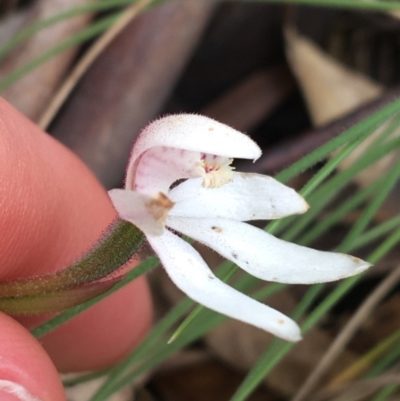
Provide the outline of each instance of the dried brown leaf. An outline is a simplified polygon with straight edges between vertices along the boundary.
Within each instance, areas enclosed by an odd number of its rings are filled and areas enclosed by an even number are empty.
[[[286,52],[292,69],[297,78],[306,100],[312,120],[317,127],[346,114],[360,105],[379,96],[384,88],[367,77],[348,68],[324,52],[309,40],[291,29],[286,29]]]
[[[383,91],[383,87],[365,76],[345,66],[324,52],[311,41],[297,33],[294,29],[288,27],[286,31],[287,53],[288,59],[301,87],[309,109],[312,120],[316,126],[325,124],[350,112],[359,106],[379,96]],[[364,187],[369,185],[388,171],[397,159],[397,155],[393,152],[361,172],[355,179],[357,183]],[[389,123],[386,123],[370,136],[348,157],[340,164],[339,169],[346,169],[354,163],[386,128]],[[396,136],[400,135],[400,128],[391,135]]]

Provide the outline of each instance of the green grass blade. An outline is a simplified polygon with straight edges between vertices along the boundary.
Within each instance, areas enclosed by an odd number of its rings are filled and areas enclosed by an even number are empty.
[[[124,377],[114,380],[108,380],[106,384],[96,394],[90,401],[104,401],[112,394],[130,383],[133,379],[149,369],[154,367],[163,360],[175,352],[199,338],[210,330],[215,327],[223,321],[227,319],[226,316],[221,315],[204,308],[201,313],[197,325],[192,325],[179,336],[172,344],[168,345],[164,343],[162,349],[156,349],[153,355],[149,355],[139,366],[135,367],[133,371],[127,371]],[[260,300],[264,299],[282,290],[286,285],[274,283],[256,293],[253,298]],[[235,287],[240,290],[246,292],[250,283],[246,280],[246,277],[242,277]],[[128,366],[124,367],[128,370]]]
[[[314,227],[306,232],[297,243],[301,245],[305,245],[309,244],[321,236],[331,228],[335,224],[343,219],[348,213],[352,211],[362,203],[373,194],[376,190],[381,181],[377,181],[370,186],[363,189],[358,192],[337,208],[329,214],[329,216],[322,220],[317,222]]]
[[[87,27],[63,42],[55,46],[51,49],[10,74],[0,82],[0,91],[4,90],[21,78],[26,74],[35,69],[44,63],[63,51],[80,44],[104,31],[109,28],[112,24],[116,22],[121,15],[121,12],[119,12],[103,18]]]
[[[291,4],[306,5],[322,7],[329,7],[349,9],[356,9],[372,11],[385,11],[396,10],[400,9],[400,4],[395,1],[387,1],[383,0],[379,1],[357,0],[256,0],[264,3],[287,4]],[[248,0],[241,0],[246,1]]]
[[[356,249],[361,247],[385,235],[396,228],[398,228],[400,224],[400,215],[398,215],[385,222],[380,224],[372,229],[364,233],[359,237],[355,239],[352,245],[352,249]]]
[[[400,99],[397,99],[377,112],[366,118],[366,119],[347,130],[337,137],[328,142],[282,171],[274,177],[281,182],[286,182],[297,175],[301,173],[329,155],[337,149],[349,142],[353,141],[366,134],[366,132],[370,133],[378,128],[391,117],[400,111]]]
[[[102,0],[94,3],[76,7],[70,9],[43,20],[37,22],[27,27],[22,29],[15,35],[4,45],[0,49],[0,59],[2,59],[17,46],[35,34],[46,28],[70,18],[80,15],[100,11],[105,11],[118,6],[128,5],[135,2],[137,0]]]
[[[388,174],[385,179],[381,184],[378,193],[370,204],[366,209],[360,218],[350,231],[342,243],[340,248],[342,252],[347,252],[352,247],[354,242],[361,234],[368,225],[384,201],[392,190],[396,183],[399,179],[400,175],[400,163],[396,163],[394,167]]]

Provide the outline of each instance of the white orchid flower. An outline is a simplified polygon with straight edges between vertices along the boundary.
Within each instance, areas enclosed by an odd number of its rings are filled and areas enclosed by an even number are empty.
[[[288,341],[297,341],[301,338],[300,329],[296,323],[281,313],[239,292],[216,277],[196,250],[174,232],[182,233],[208,246],[236,264],[250,274],[263,280],[287,283],[307,284],[332,281],[355,275],[371,265],[350,255],[318,251],[280,240],[260,229],[248,224],[243,221],[275,219],[307,211],[308,206],[304,199],[292,189],[267,176],[234,172],[230,166],[233,158],[258,159],[261,154],[260,148],[247,136],[225,125],[203,116],[183,114],[169,116],[153,122],[144,129],[134,145],[127,170],[125,189],[113,189],[109,194],[121,218],[134,224],[142,230],[173,282],[192,299],[213,310],[265,330]]]

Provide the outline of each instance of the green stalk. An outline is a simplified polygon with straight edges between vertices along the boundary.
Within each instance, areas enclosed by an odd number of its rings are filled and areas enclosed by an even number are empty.
[[[130,223],[121,220],[117,220],[110,225],[105,233],[89,252],[76,262],[64,269],[48,275],[5,282],[0,282],[0,298],[19,297],[52,293],[77,287],[100,279],[115,271],[131,259],[138,251],[142,245],[144,237],[141,231],[136,227]]]

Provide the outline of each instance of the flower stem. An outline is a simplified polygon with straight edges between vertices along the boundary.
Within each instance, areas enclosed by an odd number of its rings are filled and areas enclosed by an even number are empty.
[[[0,283],[0,298],[21,297],[36,295],[42,295],[46,293],[52,293],[74,288],[96,281],[106,276],[115,271],[132,258],[139,249],[143,242],[144,237],[140,230],[130,223],[120,220],[115,220],[108,228],[97,243],[80,259],[71,265],[57,272],[42,276],[15,280]]]

